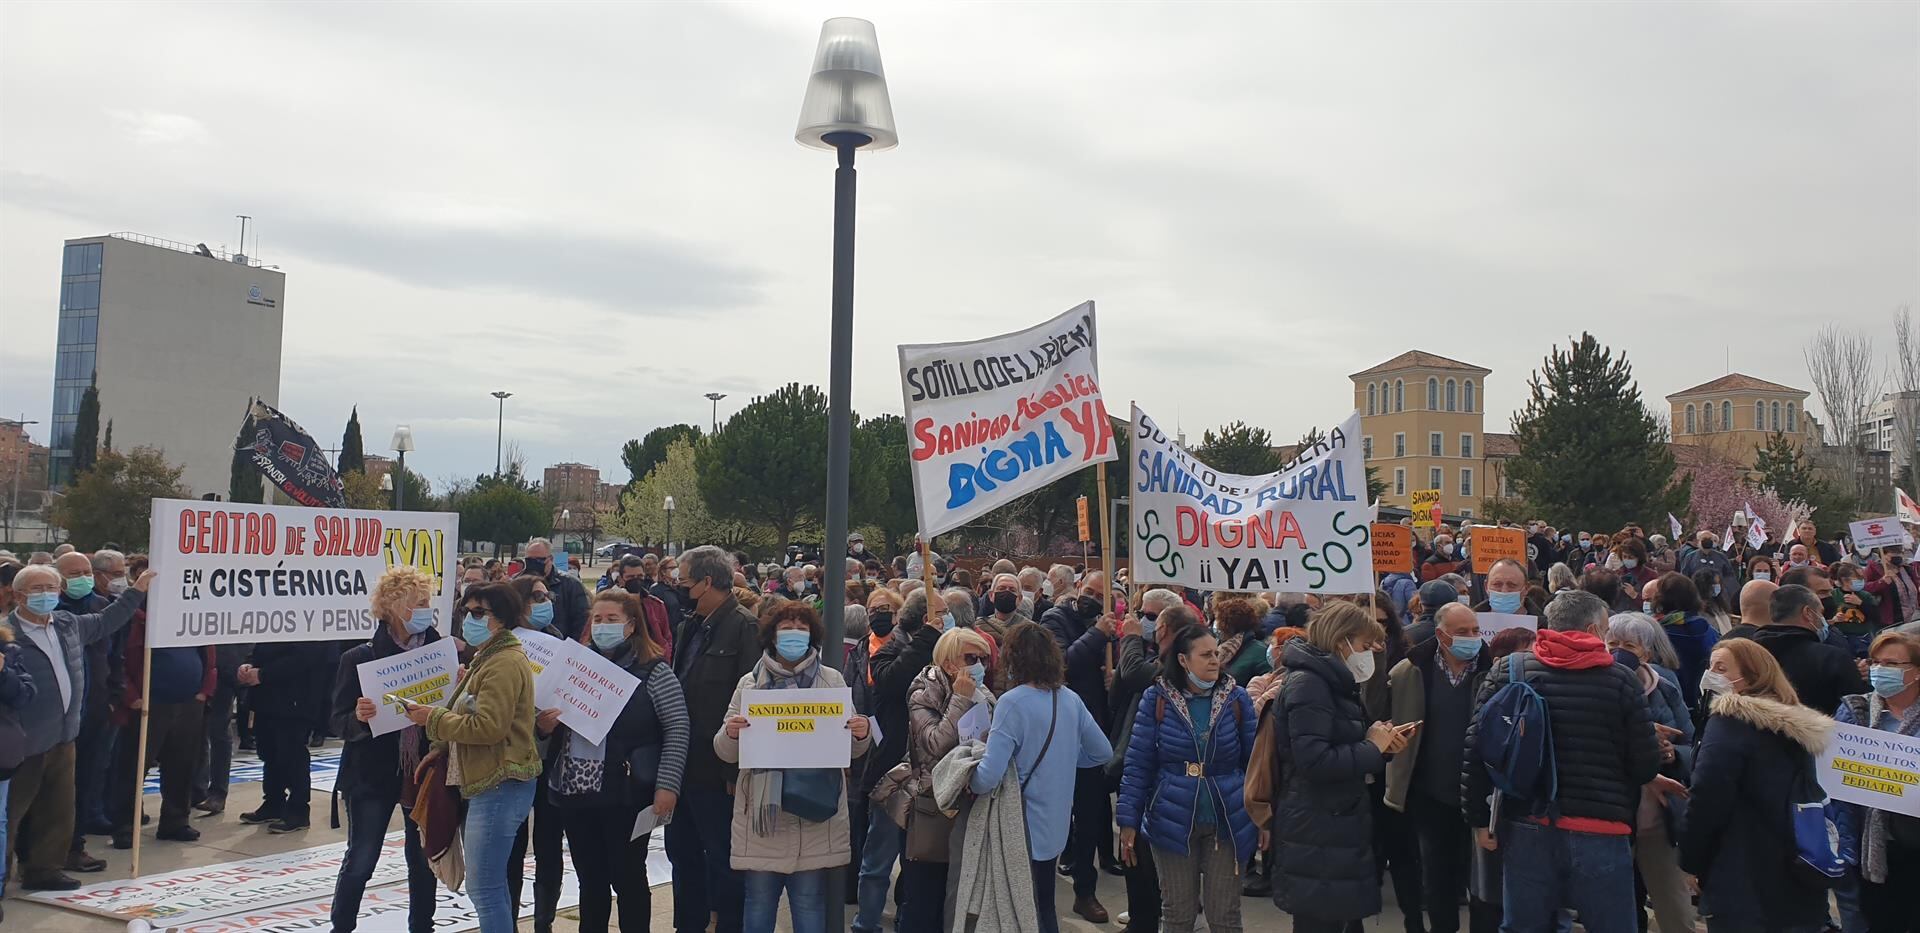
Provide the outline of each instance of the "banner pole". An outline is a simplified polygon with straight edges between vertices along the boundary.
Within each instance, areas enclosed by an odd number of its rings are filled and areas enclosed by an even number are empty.
[[[930,546],[926,536],[921,536],[919,548],[923,563],[923,580],[929,600],[929,612],[931,613],[933,605],[932,601],[937,593],[934,578],[934,567],[931,559]]]
[[[133,784],[131,878],[140,877],[141,825],[146,770],[150,707],[149,700],[152,669],[153,647],[149,640],[144,645],[143,669],[140,694],[140,725],[136,759],[136,774]]]

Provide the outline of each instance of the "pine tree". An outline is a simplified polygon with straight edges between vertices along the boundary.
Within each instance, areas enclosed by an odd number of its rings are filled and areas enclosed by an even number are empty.
[[[264,493],[261,475],[253,463],[251,449],[254,427],[249,404],[248,412],[237,435],[231,455],[229,501],[243,503],[264,503]]]
[[[97,458],[100,427],[100,405],[96,379],[83,392],[70,447],[72,458],[73,473],[75,477],[92,468]]]
[[[344,431],[337,463],[337,472],[343,475],[349,472],[365,472],[363,438],[356,405],[352,410]]]
[[[1218,471],[1249,476],[1259,476],[1274,472],[1284,465],[1278,453],[1273,449],[1272,438],[1267,430],[1236,420],[1220,427],[1218,431],[1208,430],[1204,432],[1200,446],[1194,452],[1204,463]]]
[[[113,450],[113,421],[109,418],[105,431],[101,446],[104,451],[109,451]]]
[[[1508,476],[1542,519],[1561,528],[1615,529],[1633,521],[1654,528],[1665,513],[1683,510],[1689,494],[1689,480],[1674,484],[1675,460],[1667,445],[1667,431],[1644,406],[1628,360],[1600,344],[1585,332],[1569,350],[1555,349],[1529,379],[1530,399],[1512,421],[1520,453],[1507,464]]]

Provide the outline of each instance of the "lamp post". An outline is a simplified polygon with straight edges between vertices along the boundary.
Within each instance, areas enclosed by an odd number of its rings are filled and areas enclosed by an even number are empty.
[[[663,507],[665,514],[665,532],[663,544],[663,551],[666,556],[673,556],[672,545],[671,524],[676,506],[674,496],[668,495],[664,501]]]
[[[504,401],[514,394],[506,391],[495,391],[490,394],[499,401],[499,407],[497,425],[496,452],[496,466],[495,477],[499,477],[501,473],[501,454],[503,443],[504,407]]]
[[[380,485],[380,489],[389,495],[390,504],[393,504],[394,500],[393,494],[395,489],[391,472],[382,475]]]
[[[563,507],[560,516],[559,530],[562,543],[562,549],[565,549],[565,532],[570,526],[570,509]]]
[[[393,482],[394,496],[394,507],[396,511],[404,510],[405,478],[405,454],[415,449],[409,425],[403,424],[396,426],[390,446],[399,453],[396,469],[400,477]]]
[[[724,393],[714,392],[709,392],[703,396],[712,402],[712,417],[710,434],[717,434],[717,402],[728,396]]]
[[[867,20],[842,17],[824,21],[794,137],[802,146],[836,152],[830,335],[829,428],[826,545],[841,548],[847,535],[851,429],[850,406],[853,327],[854,230],[856,195],[855,152],[862,148],[881,150],[896,147],[898,140],[875,29]],[[828,663],[837,669],[843,665],[843,653],[837,647],[843,639],[845,587],[827,586],[823,588],[824,643]],[[843,919],[841,897],[827,897],[827,928],[841,930]],[[831,870],[827,890],[839,891],[841,869]]]

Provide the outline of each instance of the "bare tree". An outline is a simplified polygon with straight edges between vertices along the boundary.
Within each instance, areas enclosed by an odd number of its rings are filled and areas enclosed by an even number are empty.
[[[1916,486],[1915,477],[1920,475],[1920,463],[1916,463],[1915,449],[1920,447],[1920,332],[1915,331],[1910,306],[1903,306],[1895,312],[1894,327],[1896,342],[1896,357],[1891,368],[1893,380],[1897,385],[1897,393],[1893,400],[1894,427],[1898,447],[1893,460],[1902,464],[1906,472],[1905,485],[1909,490]]]
[[[1835,324],[1829,324],[1819,332],[1803,351],[1810,377],[1827,419],[1824,429],[1831,459],[1837,472],[1864,500],[1868,484],[1860,469],[1865,447],[1862,429],[1869,420],[1871,408],[1878,400],[1885,382],[1878,363],[1872,339],[1864,333],[1845,331]]]

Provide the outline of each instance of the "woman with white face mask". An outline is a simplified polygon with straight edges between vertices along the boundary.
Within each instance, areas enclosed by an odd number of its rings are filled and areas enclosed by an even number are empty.
[[[1378,675],[1374,652],[1384,647],[1386,632],[1361,606],[1336,601],[1319,610],[1308,625],[1306,638],[1286,642],[1282,659],[1288,673],[1281,692],[1275,725],[1280,738],[1273,761],[1251,764],[1247,780],[1249,800],[1274,801],[1271,824],[1263,827],[1275,854],[1274,903],[1292,915],[1298,933],[1336,933],[1352,922],[1380,913],[1381,893],[1372,846],[1372,810],[1366,782],[1383,774],[1387,757],[1404,749],[1414,724],[1399,728],[1385,722],[1368,722],[1360,685]]]

